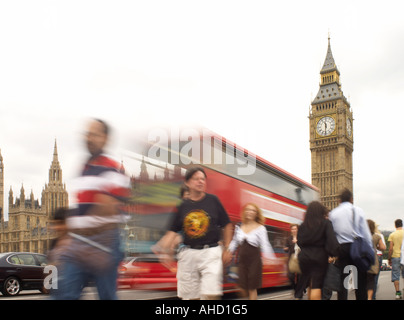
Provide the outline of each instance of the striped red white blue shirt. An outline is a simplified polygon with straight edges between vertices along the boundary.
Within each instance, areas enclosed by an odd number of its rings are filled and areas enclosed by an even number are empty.
[[[97,205],[97,194],[103,194],[111,196],[122,202],[128,200],[130,193],[130,181],[129,177],[125,175],[121,163],[104,154],[99,155],[91,158],[86,164],[80,177],[76,178],[73,187],[76,194],[77,202],[77,210],[74,210],[74,214],[68,219],[68,225],[72,228],[85,228],[98,227],[104,224],[120,222],[121,217],[117,215],[108,216],[86,215],[92,206]]]

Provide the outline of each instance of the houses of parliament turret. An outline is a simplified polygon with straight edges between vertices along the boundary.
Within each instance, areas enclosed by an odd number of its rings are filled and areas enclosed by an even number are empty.
[[[23,184],[19,191],[19,197],[14,198],[14,192],[11,186],[10,188],[8,200],[8,221],[4,221],[4,165],[2,156],[0,153],[0,210],[1,214],[0,229],[0,252],[19,251],[43,253],[47,252],[51,241],[54,237],[49,228],[49,222],[53,217],[56,210],[62,207],[68,207],[68,193],[62,179],[62,170],[58,158],[57,144],[55,140],[53,157],[49,171],[49,178],[42,191],[41,202],[34,198],[33,190],[28,196]]]

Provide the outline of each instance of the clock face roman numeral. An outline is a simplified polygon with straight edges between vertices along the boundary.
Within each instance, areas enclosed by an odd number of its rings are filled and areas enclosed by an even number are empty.
[[[317,133],[322,136],[327,136],[334,132],[335,128],[335,120],[331,117],[330,117],[327,116],[320,119],[317,124]]]

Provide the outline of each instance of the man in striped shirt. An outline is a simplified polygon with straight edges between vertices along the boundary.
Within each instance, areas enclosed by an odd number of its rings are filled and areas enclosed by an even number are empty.
[[[81,176],[77,178],[73,186],[77,196],[77,207],[67,219],[66,222],[71,240],[71,244],[65,253],[59,283],[59,287],[55,295],[56,299],[79,299],[83,288],[89,280],[95,281],[100,299],[116,299],[117,267],[123,256],[120,250],[119,237],[119,224],[123,220],[119,209],[129,196],[130,192],[130,179],[124,175],[121,164],[104,154],[103,150],[108,141],[109,129],[106,123],[101,120],[95,119],[90,123],[86,137],[87,148],[91,156],[84,166]]]

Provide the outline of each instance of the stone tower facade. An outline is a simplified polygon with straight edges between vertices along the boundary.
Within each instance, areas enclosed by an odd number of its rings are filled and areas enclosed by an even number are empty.
[[[51,241],[55,236],[51,231],[49,227],[49,220],[53,218],[56,209],[69,206],[67,189],[66,186],[62,181],[62,170],[58,160],[57,145],[55,140],[53,159],[49,171],[49,182],[44,185],[41,202],[34,198],[33,190],[28,197],[26,195],[24,186],[21,187],[19,197],[14,198],[14,193],[11,187],[9,192],[8,203],[9,208],[8,217],[8,221],[2,221],[2,226],[0,230],[0,252],[17,251],[44,253],[48,251]]]
[[[326,57],[322,68],[320,72],[320,86],[317,94],[311,104],[311,108],[309,116],[310,126],[310,142],[312,177],[312,184],[316,186],[320,189],[320,199],[324,205],[330,209],[335,208],[338,204],[338,197],[341,191],[346,187],[353,192],[353,167],[352,163],[353,143],[353,116],[350,104],[342,92],[340,80],[340,73],[335,63],[331,49],[330,38],[328,38],[328,47]]]
[[[4,221],[4,167],[3,158],[0,149],[0,228],[2,228]]]
[[[68,207],[68,194],[66,190],[66,186],[63,182],[62,177],[62,170],[58,159],[57,144],[55,140],[53,159],[49,171],[49,178],[48,182],[44,187],[42,193],[42,205],[49,219],[53,219],[55,211],[59,208],[64,207]]]

